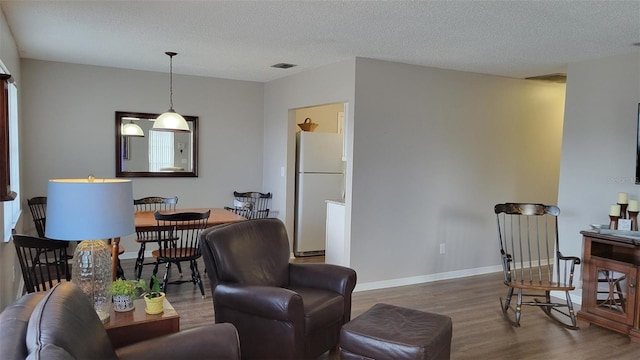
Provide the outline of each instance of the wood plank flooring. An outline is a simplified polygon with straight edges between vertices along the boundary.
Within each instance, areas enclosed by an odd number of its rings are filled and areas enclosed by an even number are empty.
[[[500,310],[499,298],[505,296],[506,288],[502,283],[502,273],[495,273],[458,279],[353,293],[352,318],[362,313],[377,303],[386,303],[450,316],[453,322],[452,359],[583,359],[587,360],[616,359],[623,360],[640,359],[640,344],[631,343],[628,337],[599,327],[580,324],[581,328],[576,331],[566,330],[553,323],[538,308],[524,307],[520,328],[514,328],[505,321]],[[168,286],[167,297],[181,317],[181,329],[183,330],[214,322],[213,306],[208,279],[204,272],[204,265],[200,260],[199,267],[205,283],[205,299],[201,298],[200,290],[189,283]],[[127,278],[133,278],[133,260],[121,260]],[[323,262],[323,257],[294,259],[299,262]],[[144,266],[143,277],[147,281],[150,277],[152,266]],[[340,357],[335,353],[327,353],[321,358],[333,360]],[[184,266],[183,278],[190,277],[188,266]],[[172,268],[172,279],[178,278],[177,270]],[[158,278],[164,274],[164,268],[160,268]]]

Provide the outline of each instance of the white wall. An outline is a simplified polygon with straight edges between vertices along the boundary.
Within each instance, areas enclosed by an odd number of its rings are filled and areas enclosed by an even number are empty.
[[[608,224],[609,205],[616,202],[618,192],[628,192],[631,198],[640,199],[640,186],[635,185],[635,175],[638,111],[638,104],[640,100],[640,51],[631,54],[571,64],[568,68],[566,107],[560,176],[558,204],[562,211],[561,220],[559,224],[559,234],[562,241],[561,249],[565,255],[582,256],[582,237],[578,232],[588,229],[590,224]]]
[[[378,61],[358,58],[356,64],[355,116],[353,122],[353,165],[351,224],[351,265],[358,272],[359,284],[363,284],[408,278],[416,282],[424,280],[427,275],[485,268],[498,270],[499,258],[493,209],[495,203],[513,201],[556,203],[565,84],[537,82]],[[440,243],[446,244],[446,254],[439,255]]]
[[[14,246],[12,242],[5,243],[0,241],[0,311],[15,300],[19,285],[21,274]],[[7,68],[18,84],[19,90],[19,96],[18,100],[19,112],[22,107],[20,91],[21,87],[21,72],[20,61],[17,48],[14,40],[2,11],[0,11],[0,59]],[[0,203],[0,229],[4,229],[4,213],[2,203]],[[15,229],[21,232],[25,217],[22,215]],[[19,119],[19,132],[23,142],[25,137],[22,128],[22,123]],[[24,182],[21,187],[24,189]]]
[[[23,94],[24,103],[22,115],[26,137],[23,146],[24,160],[23,164],[25,184],[23,198],[46,194],[47,179],[56,178],[85,177],[91,173],[98,177],[115,177],[115,111],[126,111],[160,113],[167,109],[169,87],[167,73],[150,72],[32,60],[23,60]],[[178,195],[180,207],[221,207],[232,204],[234,190],[262,190],[263,110],[263,83],[178,75],[174,75],[173,100],[176,111],[185,115],[199,116],[199,178],[133,178],[134,197],[157,195],[169,196]],[[138,245],[132,242],[133,236],[122,240],[127,252],[137,252]]]

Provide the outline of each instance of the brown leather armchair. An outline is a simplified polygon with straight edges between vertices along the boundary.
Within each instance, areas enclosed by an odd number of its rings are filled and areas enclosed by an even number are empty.
[[[47,292],[39,292],[27,294],[5,309],[0,315],[0,346],[2,359],[152,359],[240,359],[240,352],[237,333],[232,324],[218,324],[200,327],[114,349],[101,322],[86,295],[74,283],[64,282],[57,285]]]
[[[307,264],[289,263],[290,249],[285,226],[280,220],[271,218],[250,220],[210,228],[202,231],[200,244],[212,291],[216,323],[227,322],[234,324],[238,330],[243,358],[282,359],[314,358],[337,346],[341,326],[350,320],[352,292],[356,283],[356,274],[354,270],[344,267],[326,264]]]

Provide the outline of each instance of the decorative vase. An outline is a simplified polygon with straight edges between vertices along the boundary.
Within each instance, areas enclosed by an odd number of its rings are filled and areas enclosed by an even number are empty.
[[[146,304],[145,311],[148,314],[158,314],[163,312],[163,304],[165,296],[165,292],[160,292],[161,295],[157,297],[151,298],[146,295],[145,294],[144,298]]]
[[[134,309],[134,305],[132,297],[128,295],[114,295],[113,297],[113,301],[114,311],[119,312],[125,312],[130,311]]]

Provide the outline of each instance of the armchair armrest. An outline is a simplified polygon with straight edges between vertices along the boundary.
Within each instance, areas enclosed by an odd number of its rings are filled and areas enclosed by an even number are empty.
[[[183,331],[173,334],[152,339],[123,347],[116,350],[117,355],[121,359],[202,359],[240,360],[240,349],[237,331],[233,325],[225,323],[221,324],[209,325]]]
[[[310,264],[290,263],[289,279],[290,285],[311,288],[315,288],[333,291],[342,295],[350,295],[356,284],[356,272],[352,269],[341,266],[329,264]]]
[[[284,321],[290,321],[294,319],[299,319],[304,317],[304,310],[301,296],[293,291],[284,288],[265,286],[251,286],[235,284],[219,284],[215,289],[213,296],[216,306],[223,306],[239,312],[246,313],[265,318]]]

